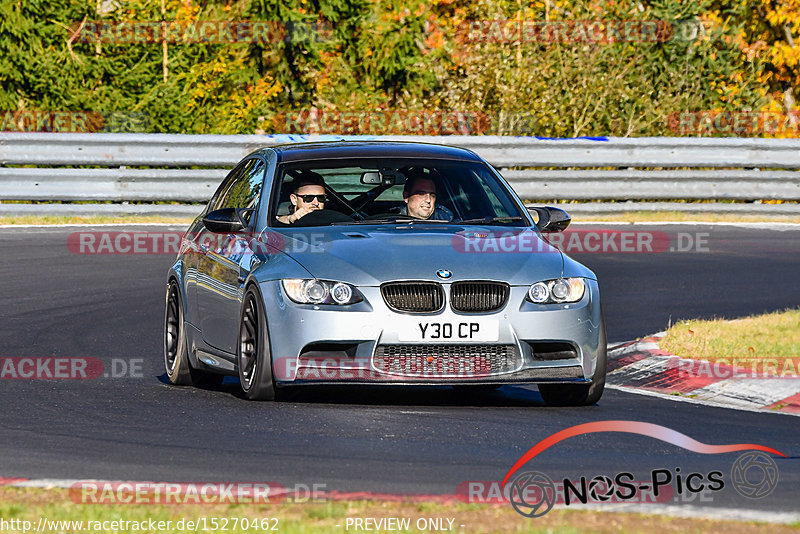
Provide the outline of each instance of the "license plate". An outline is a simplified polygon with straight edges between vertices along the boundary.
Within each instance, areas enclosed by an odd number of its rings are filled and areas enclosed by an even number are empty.
[[[412,342],[496,342],[499,337],[499,322],[495,320],[434,321],[427,321],[409,320],[404,322],[398,332],[399,341]]]

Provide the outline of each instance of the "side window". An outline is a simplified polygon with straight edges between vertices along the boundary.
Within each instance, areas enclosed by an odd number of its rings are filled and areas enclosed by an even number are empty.
[[[209,212],[219,208],[220,200],[229,189],[232,183],[237,180],[249,162],[250,161],[241,163],[231,171],[228,174],[217,189],[209,202]]]
[[[454,195],[452,201],[457,211],[461,212],[466,218],[474,217],[478,216],[470,194],[464,187],[463,178],[454,183],[451,182],[451,186],[454,190]]]
[[[265,166],[264,162],[259,159],[251,159],[246,162],[237,174],[228,188],[219,199],[214,209],[231,208],[257,208],[262,188],[264,175]],[[252,217],[255,212],[251,212],[248,216],[248,223]]]
[[[475,172],[478,183],[482,186],[484,197],[488,202],[491,207],[494,216],[501,217],[508,217],[521,216],[519,209],[511,198],[503,188],[501,182],[485,168],[481,168]]]
[[[479,181],[483,189],[484,193],[488,199],[492,207],[493,212],[494,216],[505,214],[506,210],[499,199],[490,188],[489,183],[488,185],[487,180],[484,179]]]

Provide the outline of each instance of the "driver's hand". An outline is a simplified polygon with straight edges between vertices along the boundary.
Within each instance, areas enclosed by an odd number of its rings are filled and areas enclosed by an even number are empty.
[[[322,209],[322,206],[308,204],[298,209],[292,214],[292,222],[294,222],[313,211]]]

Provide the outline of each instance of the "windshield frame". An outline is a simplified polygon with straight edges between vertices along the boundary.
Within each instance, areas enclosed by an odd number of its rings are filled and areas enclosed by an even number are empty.
[[[505,195],[510,208],[517,213],[510,213],[509,217],[518,217],[520,221],[509,221],[501,222],[505,217],[498,217],[498,222],[487,222],[486,225],[497,224],[510,227],[537,227],[527,208],[510,185],[494,167],[483,160],[430,157],[409,157],[387,156],[381,157],[316,158],[307,160],[279,162],[275,167],[271,187],[266,220],[266,227],[278,229],[292,229],[291,225],[280,224],[276,218],[280,203],[281,192],[287,168],[293,168],[310,164],[319,168],[360,167],[365,163],[370,163],[363,168],[393,168],[397,163],[408,164],[415,163],[422,166],[433,165],[437,163],[475,165],[480,167],[494,180],[499,192]],[[437,221],[420,219],[411,221],[383,222],[379,220],[373,224],[377,226],[399,226],[413,223],[417,224],[430,222],[438,227],[450,225],[460,225],[460,219],[449,221]],[[351,225],[346,222],[338,222],[315,226],[300,226],[296,228],[322,228],[332,226],[345,228]],[[354,219],[352,226],[362,227],[371,225],[368,220]],[[441,186],[448,188],[448,195],[452,196],[451,183],[447,182]],[[498,191],[492,191],[497,196]]]

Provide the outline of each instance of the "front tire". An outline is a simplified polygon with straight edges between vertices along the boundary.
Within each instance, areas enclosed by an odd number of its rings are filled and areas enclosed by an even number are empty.
[[[242,390],[246,398],[250,400],[275,400],[276,394],[272,371],[272,366],[265,312],[260,293],[252,286],[245,292],[240,319],[239,340],[237,347],[237,359],[240,382]]]
[[[582,406],[596,404],[603,394],[607,370],[607,347],[605,322],[601,311],[601,316],[596,367],[590,384],[539,384],[538,389],[545,403],[552,406]]]

